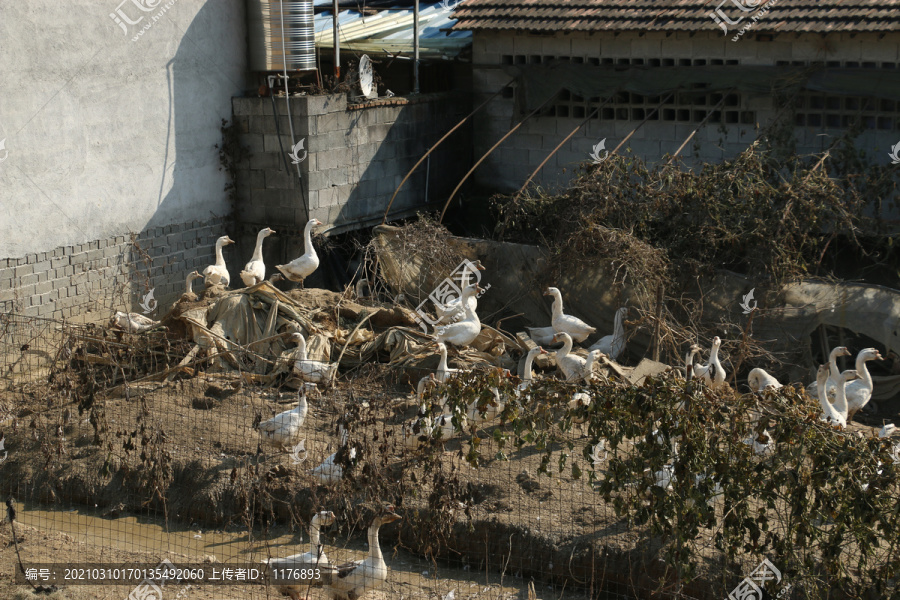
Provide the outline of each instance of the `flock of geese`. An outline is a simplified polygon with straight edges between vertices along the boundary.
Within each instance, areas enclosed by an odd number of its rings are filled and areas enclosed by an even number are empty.
[[[485,289],[466,281],[460,297],[437,308],[438,322],[431,345],[440,357],[436,371],[420,379],[415,392],[420,414],[400,427],[403,446],[415,449],[430,439],[447,440],[470,423],[490,423],[500,416],[510,398],[505,398],[494,386],[492,402],[474,402],[465,408],[449,409],[446,395],[438,397],[433,418],[423,400],[426,389],[447,383],[463,371],[448,365],[448,344],[461,348],[471,345],[483,329],[477,313],[477,297]],[[536,356],[548,353],[542,346],[561,343],[554,357],[565,381],[591,383],[594,364],[603,359],[619,360],[626,346],[625,323],[628,307],[616,310],[613,331],[588,347],[586,358],[572,352],[574,345],[583,343],[597,330],[580,319],[564,312],[563,297],[559,288],[548,287],[543,294],[552,298],[551,325],[527,329],[536,346],[529,350],[518,375],[521,382],[514,391],[517,398],[526,394],[533,380],[532,366]],[[311,565],[329,569],[333,576],[329,589],[337,598],[356,600],[368,591],[378,588],[387,578],[387,569],[379,546],[378,533],[380,526],[400,519],[389,506],[374,519],[369,529],[369,554],[366,559],[332,567],[319,542],[319,528],[334,523],[335,515],[325,510],[312,517],[309,552],[266,561],[270,567],[298,568]],[[840,372],[836,358],[851,354],[845,346],[832,349],[828,364],[819,366],[816,381],[807,390],[820,401],[822,421],[842,428],[872,399],[873,381],[865,363],[882,357],[875,348],[864,348],[857,356],[855,369]],[[309,409],[306,391],[333,380],[338,365],[308,359],[305,338],[300,332],[289,337],[297,345],[292,354],[294,373],[307,382],[301,387],[298,405],[256,425],[262,442],[279,450],[305,453],[302,431]],[[721,339],[714,337],[706,363],[697,359],[703,349],[694,344],[687,352],[684,365],[686,379],[702,379],[713,390],[725,385],[726,371],[719,358]],[[302,284],[320,264],[311,240],[311,228],[322,223],[312,218],[304,228],[304,254],[287,264],[275,266],[285,279]],[[310,473],[325,485],[342,480],[342,465],[354,460],[356,449],[348,446],[348,430],[341,424],[339,449]],[[191,283],[202,276],[205,286],[230,285],[230,276],[222,254],[223,246],[234,243],[227,235],[217,239],[215,251],[216,262],[201,273],[195,271],[188,275],[184,299],[196,300]],[[253,255],[239,275],[247,287],[262,283],[267,272],[262,256],[262,241],[275,231],[267,227],[258,233]],[[747,382],[753,393],[782,387],[782,383],[761,368],[750,371]],[[566,405],[571,408],[590,405],[590,396],[585,390],[573,393]],[[746,440],[760,455],[773,449],[771,441],[766,442],[763,436]],[[287,585],[280,588],[283,593],[299,600],[303,586]],[[667,488],[673,474],[670,467],[657,474],[657,483]],[[594,463],[600,462],[604,446],[602,442],[593,449]],[[497,369],[498,378],[512,375],[507,370]],[[477,260],[475,268],[485,270]]]

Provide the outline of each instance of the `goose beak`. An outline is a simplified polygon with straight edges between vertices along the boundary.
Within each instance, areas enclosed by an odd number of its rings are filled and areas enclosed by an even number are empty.
[[[481,264],[480,260],[475,262],[475,267],[480,271],[484,271],[485,269],[485,267]]]
[[[391,513],[385,514],[382,518],[382,523],[384,524],[394,522],[402,519],[402,517],[392,512]]]
[[[883,358],[879,351],[876,350],[875,355],[875,359],[879,360],[883,360]]]
[[[540,354],[547,354],[547,351],[545,350],[541,347],[540,350]]]
[[[548,287],[543,293],[544,296],[548,296],[552,294],[551,293]]]

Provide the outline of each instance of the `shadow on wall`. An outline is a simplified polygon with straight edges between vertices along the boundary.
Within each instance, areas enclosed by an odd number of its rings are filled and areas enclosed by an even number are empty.
[[[231,97],[241,92],[246,85],[246,45],[229,43],[233,39],[246,40],[246,16],[243,2],[203,3],[182,37],[174,56],[166,65],[168,92],[166,139],[156,141],[163,147],[162,154],[148,157],[148,164],[160,160],[162,175],[158,184],[156,209],[137,236],[130,253],[132,297],[139,301],[151,287],[161,308],[174,302],[184,292],[186,274],[195,269],[201,271],[215,260],[215,241],[226,233],[227,221],[234,209],[226,191],[227,173],[222,169],[217,148],[222,143],[221,120],[231,118]],[[234,272],[238,260],[229,246],[225,246],[224,255],[230,270]],[[151,29],[145,33],[150,36],[155,32]]]

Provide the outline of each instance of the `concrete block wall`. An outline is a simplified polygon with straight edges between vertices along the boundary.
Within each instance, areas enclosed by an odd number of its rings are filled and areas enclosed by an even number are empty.
[[[263,246],[266,264],[276,264],[303,254],[301,232],[307,221],[304,200],[308,203],[309,216],[321,220],[332,234],[362,228],[380,222],[393,193],[410,168],[436,142],[471,110],[468,97],[455,94],[431,94],[410,98],[393,98],[349,106],[345,94],[318,96],[294,96],[289,100],[296,140],[303,138],[307,157],[301,162],[302,186],[294,169],[287,174],[280,151],[290,152],[291,143],[285,98],[276,99],[282,145],[278,141],[271,98],[233,98],[234,121],[240,130],[240,142],[253,154],[237,161],[237,216],[242,228],[238,248],[239,256],[251,256],[257,230],[268,225],[277,232]],[[410,215],[434,202],[446,198],[471,163],[471,131],[465,124],[430,156],[430,165],[424,163],[407,181],[390,208],[393,218]]]
[[[133,235],[122,235],[53,249],[16,258],[0,259],[0,312],[13,312],[25,316],[88,321],[105,321],[117,310],[143,312],[139,305],[148,290],[153,289],[158,308],[147,316],[154,318],[161,316],[184,293],[186,275],[194,269],[201,270],[213,263],[215,241],[225,230],[225,219],[217,218],[205,222],[195,221],[148,229]]]
[[[509,80],[502,65],[547,63],[557,58],[585,64],[624,64],[657,66],[724,65],[805,65],[817,61],[833,66],[881,68],[891,75],[900,67],[900,33],[885,36],[833,34],[824,39],[820,36],[777,35],[770,41],[758,41],[750,34],[734,43],[711,25],[711,31],[668,35],[656,32],[609,34],[565,33],[553,37],[504,32],[475,32],[473,40],[473,80],[476,105],[498,90]],[[553,115],[532,117],[485,161],[475,175],[478,184],[500,191],[516,191],[537,166],[584,118],[571,112],[566,116]],[[708,123],[680,153],[688,166],[730,159],[751,144],[758,134],[756,124],[764,126],[779,113],[771,97],[741,94],[739,106],[722,107],[736,123]],[[635,109],[650,111],[655,105],[614,103],[602,118],[592,119],[550,159],[534,181],[545,188],[558,189],[566,185],[579,167],[589,162],[593,145],[606,138],[606,150],[611,150],[643,120],[633,117]],[[692,118],[698,111],[706,114],[704,107],[677,103],[671,107],[676,118],[651,120],[634,133],[625,147],[649,162],[661,161],[666,154],[674,153],[700,120]],[[478,158],[522,118],[514,112],[514,98],[509,93],[494,100],[475,120],[474,149]],[[888,162],[887,151],[900,137],[900,105],[891,116],[895,124],[892,129],[867,130],[856,142],[882,162]],[[842,130],[799,123],[795,131],[799,153],[822,152]],[[618,116],[623,111],[629,116],[623,119]]]

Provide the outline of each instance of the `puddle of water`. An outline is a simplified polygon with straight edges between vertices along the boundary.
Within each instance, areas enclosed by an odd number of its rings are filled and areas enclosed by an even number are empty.
[[[81,507],[69,510],[47,510],[41,507],[25,505],[19,509],[18,518],[23,524],[43,530],[64,533],[74,540],[90,546],[151,554],[162,558],[169,551],[192,556],[192,561],[201,562],[206,555],[213,555],[220,562],[256,562],[268,556],[282,556],[308,550],[308,535],[300,536],[283,528],[271,528],[267,539],[249,539],[246,531],[166,530],[162,520],[153,517],[126,515],[114,519],[104,518],[97,512]],[[437,566],[405,551],[382,546],[386,561],[391,571],[387,582],[378,596],[395,600],[427,599],[432,600],[524,600],[528,598],[528,581],[514,576]],[[363,558],[367,550],[364,539],[341,540],[346,545],[334,547],[329,543],[334,541],[323,531],[326,553],[334,564]],[[536,598],[544,600],[582,600],[589,597],[589,591],[555,589],[544,583],[536,582]]]

